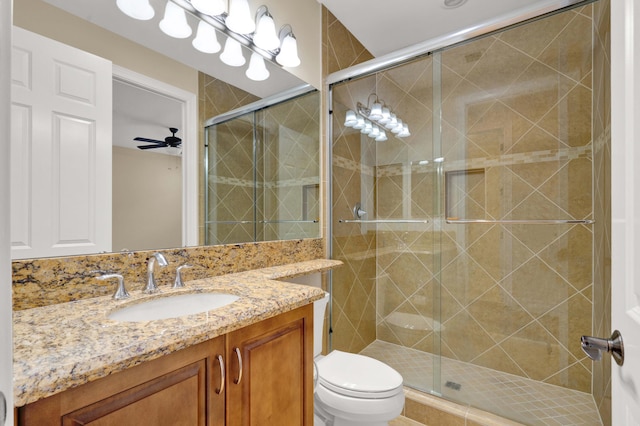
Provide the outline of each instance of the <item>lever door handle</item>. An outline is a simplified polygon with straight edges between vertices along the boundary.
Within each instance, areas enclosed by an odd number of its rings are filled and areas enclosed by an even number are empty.
[[[619,331],[615,330],[609,339],[606,339],[589,336],[581,336],[581,346],[584,352],[594,361],[600,361],[602,358],[602,353],[606,352],[610,353],[618,365],[622,366],[624,361],[624,347],[622,337]]]

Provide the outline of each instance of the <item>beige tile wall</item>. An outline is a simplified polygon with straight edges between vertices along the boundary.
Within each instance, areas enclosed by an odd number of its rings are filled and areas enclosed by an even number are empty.
[[[611,330],[611,272],[610,268],[611,260],[611,200],[610,187],[611,145],[610,126],[611,122],[610,103],[610,0],[601,0],[594,4],[593,24],[594,28],[593,128],[594,142],[593,156],[594,168],[594,217],[596,221],[594,228],[594,311],[593,336],[608,336]],[[605,426],[611,425],[611,357],[603,357],[602,362],[593,363],[593,395]]]
[[[334,88],[333,184],[334,254],[347,265],[334,275],[334,348],[357,351],[376,338],[428,351],[439,349],[448,357],[582,391],[591,391],[591,364],[579,348],[579,335],[590,332],[593,295],[592,261],[593,225],[445,225],[436,232],[432,219],[426,227],[389,225],[376,229],[336,222],[341,218],[350,218],[354,201],[368,202],[370,218],[429,218],[439,211],[438,202],[454,216],[473,219],[593,219],[591,110],[592,88],[592,6],[587,6],[449,49],[436,55]],[[345,111],[374,92],[410,124],[412,137],[374,144],[342,125]],[[475,171],[449,175],[448,183],[434,199],[434,188],[440,183],[433,159],[440,152],[432,143],[432,70],[435,64],[442,69],[442,172]],[[442,321],[441,339],[433,339],[434,317]],[[441,286],[434,285],[434,274],[442,264]],[[410,164],[423,159],[432,160],[428,165]],[[412,329],[401,325],[407,319],[415,325]]]

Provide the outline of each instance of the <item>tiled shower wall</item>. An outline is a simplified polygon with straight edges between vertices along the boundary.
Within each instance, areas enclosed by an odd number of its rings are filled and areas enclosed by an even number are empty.
[[[593,298],[594,306],[593,315],[594,321],[593,336],[608,336],[611,330],[611,228],[611,196],[610,192],[611,160],[611,140],[610,85],[611,81],[610,70],[610,0],[600,0],[594,4],[593,21],[594,25],[593,130],[594,145],[593,150],[594,174],[594,217],[596,221],[594,228],[594,293]],[[611,425],[611,357],[603,357],[602,361],[593,363],[593,395],[605,426]]]
[[[436,342],[443,356],[578,390],[591,392],[591,361],[586,359],[579,346],[579,336],[591,332],[593,291],[592,268],[593,225],[444,225],[435,233],[432,215],[440,209],[445,215],[463,219],[593,219],[591,110],[592,88],[592,6],[585,6],[443,51],[437,55],[338,87],[334,93],[333,190],[334,255],[347,265],[334,274],[333,348],[357,351],[376,338],[430,352]],[[341,127],[345,112],[374,92],[410,123],[412,136],[376,144],[352,130]],[[430,225],[387,225],[376,229],[337,222],[352,216],[351,208],[357,200],[367,204],[369,218],[430,218]],[[432,148],[433,68],[441,72],[441,85],[435,95],[442,99],[442,150]],[[433,277],[442,263],[441,287],[434,287]],[[442,181],[435,180],[437,167],[443,167]],[[442,339],[433,339],[433,329],[440,330]],[[444,163],[432,162],[438,156],[444,157]],[[440,197],[432,192],[439,183]]]

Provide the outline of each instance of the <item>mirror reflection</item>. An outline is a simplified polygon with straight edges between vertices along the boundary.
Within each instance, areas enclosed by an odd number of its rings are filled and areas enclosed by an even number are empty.
[[[111,212],[108,225],[92,224],[88,218],[86,229],[104,234],[108,227],[108,241],[99,244],[70,228],[78,222],[72,215],[60,214],[68,223],[55,230],[55,223],[47,232],[67,236],[45,250],[20,250],[31,246],[27,238],[14,238],[14,258],[23,258],[96,253],[110,251],[169,248],[178,246],[290,238],[317,237],[320,230],[301,227],[255,232],[240,239],[242,233],[226,232],[227,237],[210,239],[205,236],[204,201],[204,122],[215,115],[302,84],[302,81],[285,70],[271,65],[269,84],[252,81],[224,65],[218,65],[225,75],[214,76],[201,72],[203,68],[182,56],[195,54],[180,48],[157,29],[157,21],[152,32],[120,24],[122,18],[113,1],[90,2],[47,0],[15,0],[14,5],[14,25],[105,59],[112,66],[109,76],[113,96],[108,107],[111,124],[108,138],[110,149],[109,168],[113,173],[100,173],[100,179],[106,178],[113,191],[109,196],[109,205],[96,210]],[[279,206],[271,216],[301,221],[302,196],[286,197],[281,195]],[[140,151],[136,137],[163,140],[171,134],[169,128],[177,128],[182,146]],[[67,210],[77,212],[90,205],[91,199],[106,197],[95,193],[74,190],[66,192],[86,195],[85,199],[67,197]],[[280,121],[277,129],[292,126],[288,138],[309,138],[294,125]],[[318,167],[319,141],[315,138],[315,154],[306,157],[305,161],[314,158],[313,169]],[[12,215],[12,232],[21,227],[14,227],[14,216],[31,220],[30,213],[19,211]],[[257,127],[266,133],[279,135],[286,133],[266,125]],[[314,133],[319,133],[318,118],[301,117],[316,126]],[[312,189],[307,195],[308,206],[314,205],[316,195]],[[110,29],[98,22],[109,18],[115,26]],[[317,219],[318,215],[311,206],[305,216]],[[284,200],[294,198],[295,207],[285,208]],[[211,62],[208,56],[197,51],[200,61]],[[12,182],[17,180],[14,175],[25,174],[17,167],[12,173]],[[255,204],[273,197],[254,197]],[[316,105],[310,110],[319,115],[319,97]],[[95,169],[92,163],[86,157],[87,170]],[[54,222],[50,213],[42,222]],[[31,232],[25,224],[22,237]],[[252,210],[259,211],[264,207],[255,205]],[[226,143],[230,146],[238,142],[234,140]],[[286,216],[283,211],[297,212]],[[285,146],[280,135],[280,148]],[[159,45],[166,50],[161,55]]]

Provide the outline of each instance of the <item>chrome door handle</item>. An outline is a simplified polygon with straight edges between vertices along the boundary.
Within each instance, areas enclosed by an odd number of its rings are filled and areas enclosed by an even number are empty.
[[[224,390],[226,378],[225,375],[225,370],[224,361],[221,355],[217,355],[217,359],[219,364],[221,378],[220,380],[220,384],[219,388],[215,390],[216,394],[221,395]]]
[[[624,349],[622,337],[619,331],[615,330],[609,339],[606,339],[589,336],[581,336],[581,346],[583,350],[591,360],[598,361],[602,359],[602,353],[606,352],[610,353],[618,365],[622,366],[624,361]]]
[[[234,380],[234,384],[240,384],[241,380],[242,380],[243,370],[242,355],[241,357],[240,349],[236,347],[235,349],[234,347],[234,351],[236,355],[239,366],[239,370],[238,377]]]

